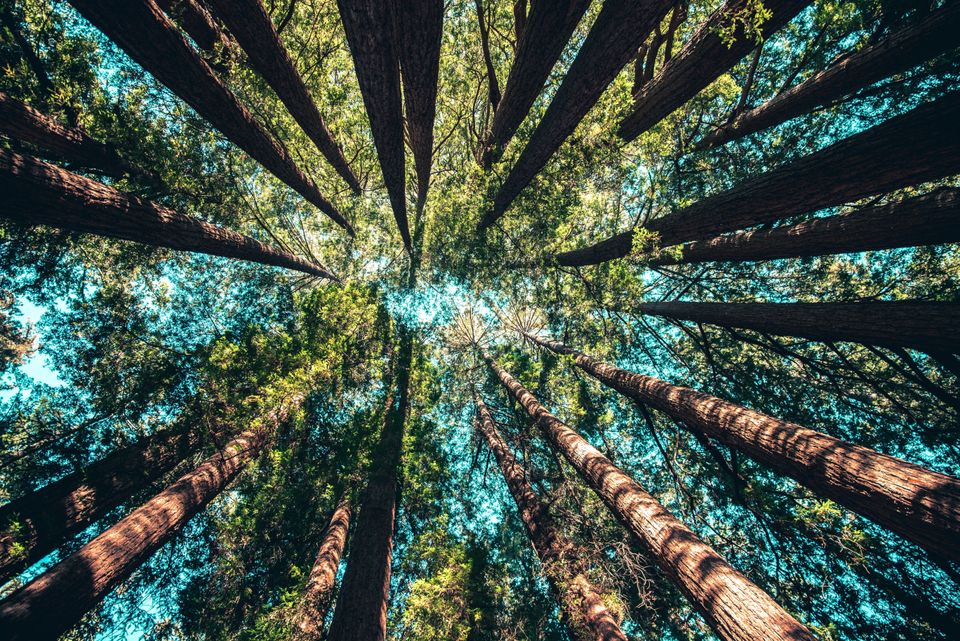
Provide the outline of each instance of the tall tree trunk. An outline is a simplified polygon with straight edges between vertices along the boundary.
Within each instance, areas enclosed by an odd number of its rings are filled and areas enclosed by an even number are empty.
[[[655,78],[645,84],[635,99],[633,111],[620,122],[618,132],[623,139],[631,141],[688,101],[717,78],[732,67],[757,46],[757,39],[752,34],[744,33],[743,22],[751,22],[751,16],[743,16],[754,6],[751,0],[731,0],[714,12],[676,56],[663,66]],[[773,14],[763,24],[761,30],[763,39],[780,29],[809,4],[811,0],[766,0],[762,6]],[[720,30],[728,27],[735,19],[737,24],[732,45],[725,41]]]
[[[156,0],[156,4],[170,17],[176,21],[190,37],[199,49],[210,55],[214,55],[221,51],[229,50],[231,46],[230,41],[215,21],[208,10],[197,0]]]
[[[394,30],[396,8],[393,0],[336,0],[353,60],[356,73],[372,132],[382,172],[394,215],[404,246],[409,250],[411,243],[406,207],[402,100],[399,65]]]
[[[260,0],[206,0],[228,28],[246,54],[249,61],[258,74],[272,87],[289,112],[322,154],[356,194],[360,193],[359,181],[349,166],[340,147],[336,142],[287,51],[283,45],[270,17],[266,12]]]
[[[518,39],[519,46],[505,86],[502,98],[496,108],[490,132],[485,143],[483,163],[487,169],[498,159],[531,108],[579,22],[590,4],[589,0],[563,0],[559,2],[538,2],[533,5],[525,23],[525,35]]]
[[[931,13],[919,22],[891,34],[879,43],[846,54],[836,60],[826,69],[753,109],[742,113],[704,137],[695,145],[694,150],[708,149],[773,126],[831,103],[875,82],[911,68],[929,59],[960,46],[960,4],[951,3]]]
[[[728,641],[814,641],[813,634],[777,604],[764,592],[731,566],[714,550],[700,539],[632,478],[621,470],[576,432],[551,414],[513,377],[485,354],[484,358],[504,386],[526,411],[534,423],[563,455],[624,525],[646,546],[663,571],[678,587],[721,639]]]
[[[146,70],[188,104],[232,142],[353,235],[352,227],[339,211],[322,195],[315,184],[301,172],[284,148],[271,137],[178,31],[173,23],[152,0],[69,0],[77,10]]]
[[[960,531],[960,480],[789,422],[774,418],[722,399],[688,388],[613,367],[556,341],[525,334],[532,341],[559,354],[571,355],[578,367],[609,387],[640,403],[664,412],[694,431],[731,446],[816,492],[872,520],[937,555],[950,559],[960,559],[960,549],[956,544]]]
[[[482,231],[498,220],[513,201],[547,163],[598,100],[606,88],[632,59],[649,32],[662,18],[674,0],[605,0],[588,35],[543,117],[520,156],[496,194],[492,208],[481,219],[478,229]]]
[[[645,228],[658,234],[660,246],[664,247],[694,240],[703,240],[755,225],[767,223],[955,174],[960,160],[960,92],[954,92],[792,162],[781,166],[680,210],[648,222]],[[624,232],[591,246],[557,254],[554,259],[563,266],[584,266],[624,257],[632,251],[633,232]]]
[[[523,37],[527,20],[527,0],[514,0],[513,6],[514,26],[514,34],[517,50],[520,47]]]
[[[495,457],[511,494],[515,501],[522,521],[553,592],[557,595],[571,638],[577,641],[628,641],[626,636],[604,603],[602,593],[590,580],[586,573],[588,568],[573,543],[562,534],[548,511],[529,483],[525,469],[516,459],[497,429],[491,414],[480,398],[475,395],[474,399],[479,417],[477,426]]]
[[[651,261],[650,265],[665,265],[720,261],[741,262],[824,255],[960,242],[960,189],[942,188],[928,194],[893,203],[867,208],[830,217],[816,218],[793,225],[787,225],[768,230],[741,232],[686,244],[680,247],[680,255],[662,252]]]
[[[489,29],[487,25],[482,0],[474,0],[478,20],[480,40],[483,58],[486,70],[488,82],[488,98],[492,109],[496,111],[501,99],[501,95],[489,44]]]
[[[249,237],[174,211],[36,159],[0,149],[0,218],[8,218],[27,225],[45,225],[73,232],[89,233],[183,251],[189,251],[240,259],[287,268],[323,278],[338,280],[323,267]]]
[[[721,326],[748,329],[772,334],[799,337],[817,341],[848,341],[888,347],[908,347],[931,353],[960,353],[960,334],[955,329],[960,326],[960,303],[905,301],[842,302],[838,303],[735,303],[668,302],[640,303],[635,307],[640,313]]]

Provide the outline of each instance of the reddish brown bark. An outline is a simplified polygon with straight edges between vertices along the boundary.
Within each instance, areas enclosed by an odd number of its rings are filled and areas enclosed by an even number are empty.
[[[534,423],[570,463],[617,517],[648,549],[666,576],[673,581],[705,619],[718,636],[726,641],[814,641],[814,635],[678,520],[638,483],[621,470],[576,432],[551,414],[513,377],[488,356],[483,356],[505,387],[526,411]]]
[[[193,108],[229,139],[282,181],[299,193],[352,235],[352,227],[339,211],[322,195],[315,184],[301,172],[285,149],[268,134],[210,67],[188,43],[153,0],[71,0],[71,4],[87,19],[118,45],[134,60]]]
[[[957,560],[960,556],[956,541],[960,533],[960,480],[793,423],[774,418],[702,392],[613,367],[554,340],[526,335],[533,341],[557,353],[571,355],[578,367],[609,387],[640,403],[665,412],[691,429],[735,448],[819,494],[868,518],[943,558]]]
[[[521,518],[553,592],[557,595],[571,638],[577,641],[627,641],[627,637],[603,601],[603,594],[590,580],[585,572],[589,569],[574,544],[562,534],[552,518],[546,505],[540,500],[527,479],[526,471],[516,459],[497,429],[490,412],[482,401],[474,396],[478,414],[477,427],[495,456],[509,490],[515,501]]]
[[[182,214],[41,161],[0,149],[0,217],[31,225],[45,225],[74,232],[89,233],[183,251],[189,251],[240,259],[292,269],[315,276],[338,280],[323,267],[246,236]]]
[[[198,48],[209,54],[215,54],[229,49],[231,45],[230,41],[214,20],[209,11],[198,0],[156,0],[157,5],[169,16],[175,20],[191,38]]]

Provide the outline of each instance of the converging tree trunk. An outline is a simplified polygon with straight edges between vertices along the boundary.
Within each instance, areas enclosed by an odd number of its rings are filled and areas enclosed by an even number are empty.
[[[156,0],[157,5],[170,17],[176,21],[190,37],[200,50],[208,54],[217,54],[218,50],[225,51],[230,48],[231,42],[216,23],[208,10],[197,0]]]
[[[575,431],[548,412],[520,382],[503,369],[487,354],[483,357],[504,386],[526,411],[534,423],[570,463],[617,517],[647,548],[662,570],[686,596],[720,638],[726,641],[814,641],[814,635],[729,563],[676,518],[639,484],[615,465]]]
[[[571,637],[576,641],[628,641],[626,636],[604,602],[602,592],[588,579],[586,563],[578,556],[582,553],[562,534],[552,518],[546,505],[540,500],[527,479],[526,471],[517,460],[500,434],[486,405],[475,394],[474,399],[478,414],[477,428],[494,454],[510,492],[516,502],[519,513],[553,592],[557,595]]]
[[[474,0],[475,7],[477,15],[481,47],[488,83],[488,98],[492,109],[496,110],[501,99],[501,94],[491,53],[489,42],[489,27],[486,23],[486,18],[485,11],[482,0]]]
[[[44,225],[73,232],[88,233],[142,243],[148,245],[234,258],[287,268],[323,278],[339,280],[321,266],[249,237],[174,211],[36,159],[0,149],[0,218],[7,218],[28,225]]]

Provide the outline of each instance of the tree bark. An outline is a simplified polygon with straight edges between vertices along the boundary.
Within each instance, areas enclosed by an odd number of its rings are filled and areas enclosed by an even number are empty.
[[[156,4],[170,17],[176,21],[190,37],[200,50],[208,54],[217,54],[218,50],[225,51],[230,49],[231,45],[230,41],[214,20],[209,11],[197,0],[156,0]]]
[[[880,80],[911,68],[929,59],[960,46],[960,4],[951,3],[933,12],[916,24],[899,30],[878,43],[844,55],[835,61],[826,69],[753,109],[742,113],[704,137],[695,145],[694,150],[708,149],[776,125],[831,103]]]
[[[714,12],[676,56],[663,66],[658,74],[643,86],[636,98],[633,110],[619,124],[618,133],[625,140],[630,142],[688,101],[717,78],[732,67],[757,46],[756,37],[744,33],[743,24],[739,21],[735,33],[735,41],[729,46],[723,40],[719,31],[737,17],[741,18],[751,5],[750,0],[729,0],[724,6]],[[765,0],[762,6],[773,14],[761,27],[763,39],[780,29],[809,4],[811,0]]]
[[[45,225],[73,232],[88,233],[183,251],[189,251],[240,259],[281,267],[332,280],[339,280],[321,266],[249,237],[174,211],[41,161],[0,149],[0,218],[8,218],[27,225]]]
[[[510,492],[516,503],[522,521],[553,592],[557,595],[571,638],[577,641],[628,641],[626,636],[604,603],[601,591],[591,582],[586,573],[588,568],[574,544],[562,534],[552,518],[546,505],[540,500],[527,479],[526,471],[516,459],[497,429],[491,414],[483,402],[476,395],[474,399],[478,414],[477,428],[494,454]]]
[[[814,641],[814,635],[738,571],[676,518],[639,484],[615,465],[575,431],[548,412],[518,381],[485,354],[484,358],[504,386],[526,411],[534,423],[563,455],[624,525],[646,546],[662,570],[678,587],[723,641]]]
[[[255,70],[274,90],[289,112],[322,154],[356,194],[360,193],[359,181],[349,166],[340,147],[335,141],[315,103],[282,42],[261,0],[206,0],[237,40]]]
[[[336,0],[353,60],[357,77],[368,116],[382,172],[394,215],[404,246],[409,250],[411,241],[406,210],[403,123],[399,63],[397,58],[394,25],[396,9],[392,0]]]
[[[774,418],[702,392],[617,368],[553,340],[524,334],[536,343],[559,354],[571,355],[577,366],[604,384],[639,403],[664,412],[694,431],[737,449],[815,492],[866,517],[935,554],[954,560],[960,559],[960,548],[955,544],[960,532],[960,480],[780,419]]]
[[[527,20],[527,0],[514,0],[513,6],[514,26],[514,33],[517,50],[519,49],[524,33]]]
[[[486,20],[482,0],[474,0],[475,7],[478,19],[480,40],[483,58],[487,74],[488,82],[488,97],[492,109],[496,111],[501,99],[501,94],[494,64],[493,63],[489,43],[489,30],[486,24]]]
[[[320,192],[315,184],[301,172],[284,148],[270,136],[209,66],[191,47],[153,0],[70,0],[71,4],[87,19],[118,45],[134,60],[194,109],[232,142],[353,235],[353,228],[343,216]]]

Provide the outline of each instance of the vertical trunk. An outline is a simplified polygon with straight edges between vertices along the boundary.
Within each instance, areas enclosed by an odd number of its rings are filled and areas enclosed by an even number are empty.
[[[348,165],[340,147],[335,141],[324,120],[264,8],[260,0],[206,0],[234,36],[254,69],[274,90],[289,112],[322,154],[355,193],[360,194],[359,181]]]
[[[650,82],[646,83],[636,99],[634,109],[619,124],[619,135],[630,142],[688,101],[717,78],[732,67],[757,46],[758,42],[753,35],[744,33],[742,21],[738,23],[732,45],[725,43],[720,31],[737,18],[744,19],[744,11],[751,11],[751,0],[729,0],[725,5],[713,13],[676,56],[671,59]],[[762,6],[773,14],[763,25],[761,29],[764,38],[777,31],[809,4],[811,0],[766,0]],[[752,20],[748,15],[746,21]]]
[[[157,5],[169,16],[174,19],[192,39],[199,49],[210,55],[218,53],[218,49],[223,52],[231,47],[230,42],[208,11],[198,0],[156,0]]]
[[[202,58],[190,46],[171,21],[152,0],[70,0],[74,7],[141,66],[198,112],[226,137],[281,180],[299,193],[352,235],[353,229],[347,220],[319,191],[316,185],[301,172],[284,148],[271,137]]]
[[[679,27],[686,19],[688,11],[687,0],[679,0],[674,7],[664,42],[664,65],[672,60],[674,44],[676,33]]]
[[[397,58],[394,25],[396,7],[393,0],[338,0],[339,9],[371,129],[387,191],[404,246],[409,249],[411,242],[406,210],[403,123],[399,63]]]
[[[954,560],[960,558],[956,541],[960,533],[960,480],[798,425],[777,419],[710,395],[614,367],[555,341],[527,335],[533,341],[557,353],[571,355],[578,367],[609,387],[640,403],[664,412],[700,434],[714,438],[741,451],[811,490],[872,520],[937,555]]]
[[[519,49],[524,33],[527,20],[527,0],[514,0],[513,6],[514,26],[514,33],[517,50]]]
[[[0,218],[9,218],[28,225],[45,225],[73,232],[89,233],[183,251],[190,251],[246,260],[295,270],[323,278],[338,280],[321,266],[246,236],[182,214],[134,196],[125,194],[99,182],[77,175],[36,159],[0,149]]]
[[[515,379],[488,356],[483,356],[503,385],[527,412],[531,419],[624,525],[645,544],[663,571],[686,596],[720,638],[727,641],[814,641],[813,634],[778,605],[764,592],[731,566],[714,550],[702,541],[634,480],[621,470],[576,432],[552,415]]]
[[[492,59],[489,43],[489,30],[486,24],[486,19],[482,0],[474,0],[479,26],[479,31],[482,53],[487,74],[488,82],[488,98],[491,104],[491,109],[496,110],[501,100],[501,95],[494,65]]]
[[[576,641],[627,641],[627,638],[604,603],[602,594],[586,575],[587,565],[577,556],[581,553],[559,530],[545,505],[536,494],[527,479],[526,471],[516,459],[499,432],[485,404],[475,396],[479,419],[477,426],[495,457],[520,514],[522,520],[553,592],[558,596],[565,621],[571,636]]]

